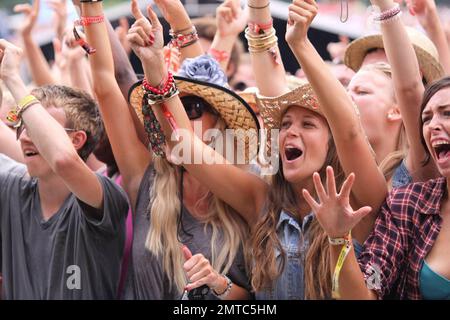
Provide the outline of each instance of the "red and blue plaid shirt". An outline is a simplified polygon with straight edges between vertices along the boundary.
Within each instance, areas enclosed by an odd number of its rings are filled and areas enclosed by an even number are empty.
[[[430,251],[440,231],[442,219],[440,215],[441,202],[446,192],[447,185],[445,177],[427,181],[428,182],[413,183],[391,191],[382,207],[375,224],[374,230],[364,244],[364,248],[358,260],[367,282],[371,282],[372,287],[378,294],[379,298],[412,299],[422,299],[419,284],[419,277],[424,259]],[[380,272],[379,278],[374,280],[374,271]]]

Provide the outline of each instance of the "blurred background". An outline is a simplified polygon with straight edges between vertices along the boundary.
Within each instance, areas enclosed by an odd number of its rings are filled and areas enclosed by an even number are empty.
[[[314,21],[309,35],[311,40],[325,60],[331,60],[327,47],[330,42],[338,42],[340,38],[345,37],[350,41],[355,38],[374,31],[376,27],[368,21],[369,12],[368,8],[370,0],[351,0],[341,2],[340,0],[317,0],[319,7],[319,13]],[[294,74],[299,66],[284,41],[284,36],[289,0],[271,0],[271,9],[274,19],[274,25],[277,30],[282,57],[287,70]],[[34,35],[36,40],[41,46],[48,60],[53,60],[53,52],[51,42],[54,36],[53,19],[54,12],[50,9],[45,0],[41,0],[41,9]],[[21,0],[0,0],[0,37],[14,41],[15,31],[20,25],[22,16],[13,12],[14,5],[25,2]],[[130,0],[103,0],[107,17],[112,21],[113,26],[117,26],[119,18],[126,16],[132,25],[133,21],[130,15]],[[215,0],[182,0],[191,17],[214,16],[216,7],[222,2]],[[436,0],[442,20],[450,26],[450,0]],[[67,0],[68,22],[76,19],[77,15],[71,1]],[[416,18],[404,13],[403,18],[407,24],[417,26]],[[345,23],[341,22],[341,10],[345,10],[348,2],[348,19]],[[141,68],[135,57],[131,57],[135,70],[141,73]],[[139,0],[139,4],[143,8],[152,1]]]

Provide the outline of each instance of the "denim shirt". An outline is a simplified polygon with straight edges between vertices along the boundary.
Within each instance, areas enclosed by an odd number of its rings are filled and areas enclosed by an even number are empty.
[[[395,170],[392,177],[392,187],[394,188],[398,188],[413,182],[413,180],[405,164],[405,159],[403,159],[399,165]]]
[[[314,217],[312,213],[306,216],[303,220],[301,225],[293,218],[286,213],[282,211],[276,228],[278,237],[286,254],[285,268],[280,275],[275,281],[272,287],[255,293],[256,300],[304,300],[304,264],[305,258],[309,245],[307,238],[307,230],[310,223]],[[276,250],[277,263],[281,263],[281,252]]]

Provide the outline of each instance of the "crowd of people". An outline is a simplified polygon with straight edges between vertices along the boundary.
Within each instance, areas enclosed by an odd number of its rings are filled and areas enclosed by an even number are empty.
[[[68,22],[62,16],[55,28],[54,61],[49,64],[32,34],[41,0],[16,7],[25,17],[19,33],[20,44],[0,39],[0,280],[2,299],[123,299],[132,300],[223,299],[292,300],[315,299],[450,299],[450,254],[446,247],[450,240],[450,76],[450,46],[434,0],[370,0],[375,9],[371,17],[379,32],[350,41],[342,37],[341,42],[328,46],[333,61],[324,61],[308,37],[308,31],[319,10],[315,0],[293,0],[289,7],[285,35],[274,29],[269,0],[248,0],[242,8],[240,0],[225,0],[217,9],[215,18],[191,19],[180,0],[156,0],[143,13],[136,0],[129,1],[134,24],[123,18],[115,30],[104,14],[102,0],[73,0],[80,19]],[[286,73],[276,37],[284,37],[301,68],[295,76]],[[401,14],[415,16],[427,34],[405,25]],[[130,61],[131,51],[141,61],[143,74],[135,74]],[[21,65],[25,59],[33,82],[28,83],[21,78]],[[165,31],[155,11],[157,7],[171,28]],[[248,52],[240,39],[242,32],[247,42]]]

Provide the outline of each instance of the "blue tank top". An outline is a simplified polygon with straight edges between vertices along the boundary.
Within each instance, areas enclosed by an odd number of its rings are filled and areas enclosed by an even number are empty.
[[[434,271],[429,267],[425,260],[424,261],[420,274],[420,289],[422,296],[425,300],[450,300],[450,281]]]

